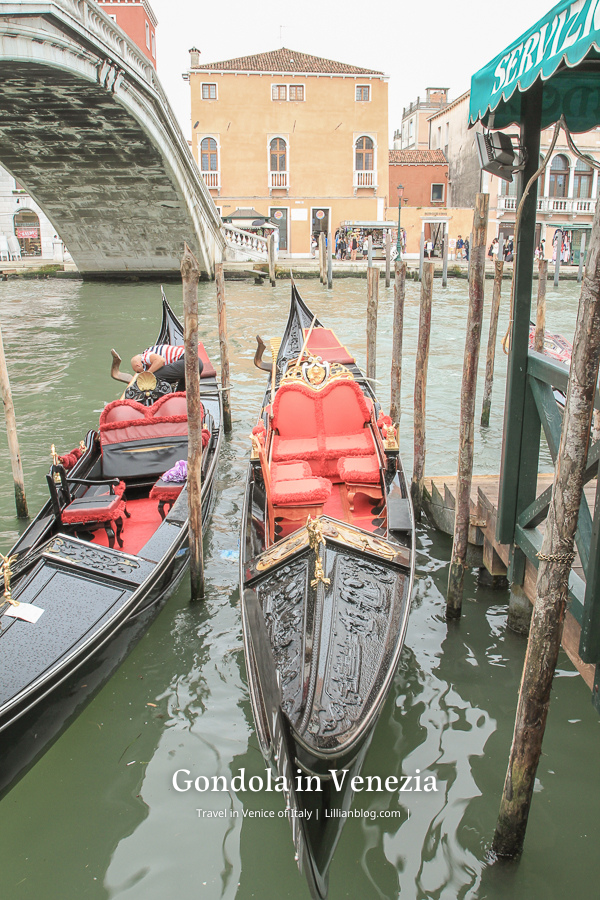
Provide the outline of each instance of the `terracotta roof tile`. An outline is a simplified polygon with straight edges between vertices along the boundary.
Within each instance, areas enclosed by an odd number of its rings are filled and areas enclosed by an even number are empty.
[[[389,162],[393,164],[443,164],[447,163],[446,157],[441,149],[429,150],[411,150],[407,149],[403,150],[393,149],[389,151]]]
[[[311,55],[290,50],[286,48],[212,63],[202,64],[196,67],[200,70],[273,72],[282,73],[310,73],[362,75],[383,75],[383,72],[359,67]]]

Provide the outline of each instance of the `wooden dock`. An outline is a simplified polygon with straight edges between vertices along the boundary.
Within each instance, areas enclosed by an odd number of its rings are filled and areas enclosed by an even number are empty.
[[[499,489],[499,476],[495,475],[473,476],[470,496],[471,512],[468,564],[482,568],[499,581],[502,576],[506,577],[509,561],[509,545],[499,543],[496,539],[496,524]],[[455,496],[456,476],[425,477],[423,508],[430,522],[440,530],[452,536],[454,529]],[[578,652],[581,627],[572,614],[567,611],[563,631],[562,646],[590,689],[594,688],[595,665],[583,663],[579,657]],[[523,588],[528,599],[533,605],[536,590],[537,568],[527,559]],[[538,475],[537,495],[553,484],[553,473]],[[585,486],[585,492],[590,508],[594,508],[596,483],[594,479]],[[578,554],[573,564],[573,570],[584,580],[584,574]],[[545,522],[538,528],[542,533]]]

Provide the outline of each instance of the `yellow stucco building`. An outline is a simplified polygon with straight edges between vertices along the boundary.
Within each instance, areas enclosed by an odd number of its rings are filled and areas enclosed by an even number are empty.
[[[193,152],[215,202],[224,218],[239,208],[252,208],[279,225],[279,256],[308,256],[313,234],[331,227],[333,234],[342,222],[380,222],[385,220],[388,179],[388,78],[382,73],[282,48],[271,52],[201,65],[199,50],[190,50],[191,64],[189,72]]]

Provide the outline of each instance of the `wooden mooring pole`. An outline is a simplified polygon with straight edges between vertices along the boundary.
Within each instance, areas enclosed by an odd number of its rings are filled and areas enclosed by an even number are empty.
[[[275,286],[275,241],[274,236],[275,235],[271,234],[268,239],[268,258],[269,278],[271,286]]]
[[[379,269],[370,265],[367,270],[367,378],[376,379],[376,340],[378,307]]]
[[[453,549],[449,571],[446,614],[450,618],[458,618],[461,614],[463,589],[470,520],[470,499],[474,446],[474,421],[476,388],[483,312],[485,276],[486,243],[489,203],[489,194],[478,193],[475,200],[474,221],[469,257],[469,304],[461,396],[461,405],[459,433],[458,473],[457,477]]]
[[[385,287],[389,289],[391,281],[391,233],[387,230],[384,232],[385,236]]]
[[[535,603],[519,696],[513,739],[499,815],[492,847],[497,856],[516,857],[522,850],[549,707],[551,687],[559,652],[568,595],[568,579],[574,556],[574,543],[587,461],[594,396],[596,388],[600,355],[600,204],[596,210],[578,312],[563,423],[552,494],[539,561]]]
[[[498,321],[501,296],[504,261],[498,258],[495,262],[495,273],[488,339],[486,362],[486,371],[481,420],[481,424],[484,428],[489,426],[494,371]]]
[[[333,244],[331,231],[328,232],[327,249],[327,285],[328,289],[332,289],[333,285],[333,256],[334,248]]]
[[[577,279],[578,283],[581,283],[583,274],[585,253],[586,239],[586,234],[587,233],[583,232],[581,238],[580,251],[580,255],[578,271]]]
[[[402,353],[404,308],[405,298],[406,272],[406,262],[396,259],[395,264],[394,299],[391,376],[391,392],[390,415],[393,423],[400,423],[401,414]]]
[[[326,277],[325,270],[325,233],[320,231],[319,238],[319,271],[320,283],[325,284]]]
[[[217,307],[220,353],[223,418],[224,431],[229,434],[232,430],[232,424],[230,394],[230,370],[228,346],[224,275],[223,263],[216,263],[215,268],[215,274],[217,301]]]
[[[425,237],[423,232],[421,233],[420,244],[419,267],[419,281],[421,281],[423,276],[424,253],[425,251]]]
[[[29,518],[25,492],[23,472],[17,434],[16,420],[3,344],[2,333],[0,326],[0,388],[5,414],[7,433],[7,438],[14,484],[16,512],[18,518]]]
[[[448,275],[448,247],[449,241],[447,228],[443,236],[442,272],[442,287],[447,287]]]
[[[183,288],[185,364],[185,370],[188,428],[188,469],[187,484],[189,519],[189,532],[191,595],[192,600],[202,599],[204,595],[204,577],[202,531],[201,486],[202,446],[202,410],[200,398],[200,381],[198,367],[198,285],[200,270],[197,260],[185,243],[181,269]]]
[[[433,261],[423,261],[418,341],[415,372],[414,401],[414,461],[411,488],[411,493],[416,520],[420,522],[422,510],[422,502],[426,448],[426,398],[427,374],[430,339],[434,265]]]
[[[544,346],[546,311],[546,296],[547,274],[548,262],[544,259],[540,259],[538,273],[538,285],[535,334],[534,343],[534,348],[536,352],[543,353]]]

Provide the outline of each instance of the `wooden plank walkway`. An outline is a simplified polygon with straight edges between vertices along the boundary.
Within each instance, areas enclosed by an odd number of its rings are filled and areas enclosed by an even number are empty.
[[[471,490],[471,524],[469,534],[469,565],[483,567],[493,576],[506,576],[509,559],[509,545],[499,543],[496,539],[496,525],[499,490],[499,475],[494,475],[473,476]],[[443,532],[453,536],[454,520],[456,476],[425,477],[423,507],[430,522]],[[563,633],[562,646],[590,689],[594,683],[595,666],[581,661],[578,654],[580,626],[572,614],[567,610]],[[525,571],[524,590],[530,602],[534,603],[536,587],[537,568],[527,559]],[[553,484],[553,473],[538,475],[537,495]],[[594,510],[596,483],[595,479],[584,487],[590,509]],[[584,574],[578,554],[573,565],[573,570],[584,580]],[[543,533],[544,523],[538,529]]]

